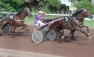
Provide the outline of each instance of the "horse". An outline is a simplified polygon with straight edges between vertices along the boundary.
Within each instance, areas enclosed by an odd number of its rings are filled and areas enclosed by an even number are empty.
[[[83,9],[81,10],[80,10],[71,16],[70,17],[68,16],[64,16],[56,18],[53,18],[55,19],[51,22],[50,23],[48,26],[49,29],[48,30],[46,34],[58,26],[62,27],[62,29],[66,29],[71,30],[71,31],[67,38],[71,38],[74,39],[73,35],[74,37],[74,32],[77,31],[79,31],[83,33],[89,38],[91,38],[89,32],[88,27],[83,25],[83,21],[85,17],[93,18],[92,14],[89,10],[85,9],[87,10]],[[87,33],[81,29],[85,27],[86,27],[87,28],[87,32],[89,33]],[[59,42],[63,41],[61,40],[67,37],[63,36],[65,35],[61,36],[61,38]],[[81,25],[81,26],[80,27],[80,25]]]
[[[87,28],[87,32],[86,34],[83,30],[79,30],[87,36],[87,37],[92,38],[88,36],[90,35],[88,27],[84,25],[84,18],[89,17],[87,18],[93,19],[92,13],[88,10],[87,9],[83,9],[79,11],[73,14],[72,13],[72,17],[74,17],[78,20],[80,24],[79,25],[80,28],[85,28],[83,27]],[[74,28],[73,31],[72,29],[68,37],[70,37],[74,40],[75,40],[73,36],[74,36],[75,30]]]
[[[30,12],[29,8],[25,8],[21,10],[16,14],[10,15],[7,17],[3,17],[2,24],[1,23],[2,28],[8,24],[12,25],[13,27],[13,32],[15,32],[15,29],[18,27],[22,26],[24,30],[26,28],[27,30],[27,26],[28,25],[24,24],[25,18],[27,16],[32,16],[31,12]],[[28,31],[29,31],[29,30],[28,29]]]

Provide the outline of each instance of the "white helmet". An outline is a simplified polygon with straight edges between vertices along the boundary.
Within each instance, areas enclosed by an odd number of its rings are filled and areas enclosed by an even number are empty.
[[[40,11],[37,13],[41,13],[44,14],[42,13],[44,12]]]

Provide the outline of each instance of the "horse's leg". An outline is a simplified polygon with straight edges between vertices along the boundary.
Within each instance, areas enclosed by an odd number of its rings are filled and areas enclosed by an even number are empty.
[[[25,24],[26,29],[25,32],[25,33],[28,32],[30,33],[30,30],[29,30],[27,25]]]
[[[18,26],[15,26],[13,27],[12,36],[15,37],[15,32],[16,34],[15,30],[17,27]]]
[[[74,36],[75,30],[71,30],[70,35],[69,33],[68,38],[72,38],[72,40],[76,40]]]
[[[71,30],[70,34],[68,36],[64,36],[64,35],[59,39],[59,43],[60,43],[64,40],[63,39],[67,42],[70,42],[72,40],[69,38],[73,38],[71,39],[76,40],[74,38],[74,34],[75,30]]]
[[[24,24],[21,26],[24,27],[20,29],[25,29],[25,33],[28,32],[30,33],[30,30],[28,29],[28,25]],[[26,37],[27,35],[28,34],[23,35]]]
[[[90,35],[88,26],[83,26],[86,27],[88,35]]]
[[[24,27],[20,29],[25,29],[25,33],[28,32],[30,32],[30,30],[29,30],[27,25],[25,24],[21,25]]]
[[[61,43],[64,39],[64,41],[68,42],[70,41],[66,39],[69,37],[63,35],[60,39],[59,37],[59,42],[57,43]]]
[[[13,33],[15,33],[16,26],[14,26],[13,29]]]
[[[79,31],[83,33],[89,38],[92,38],[89,36],[90,35],[85,32],[86,31],[81,30]]]

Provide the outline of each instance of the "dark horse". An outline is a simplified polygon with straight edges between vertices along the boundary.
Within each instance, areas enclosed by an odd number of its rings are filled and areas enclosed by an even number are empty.
[[[55,18],[55,21],[54,19],[52,23],[51,21],[49,27],[48,25],[49,29],[48,32],[49,32],[55,28],[55,27],[60,26],[63,28],[61,29],[66,29],[71,30],[71,31],[68,37],[73,37],[71,38],[75,39],[73,38],[74,34],[75,31],[79,31],[83,33],[88,37],[90,38],[89,33],[89,32],[88,27],[83,25],[83,21],[85,17],[93,18],[93,17],[90,11],[86,9],[83,9],[77,12],[71,16],[69,17],[65,17],[67,16],[63,17]],[[87,33],[81,29],[84,27],[86,27],[88,32],[88,33]],[[61,39],[65,38],[64,34],[61,38]],[[60,42],[61,42],[61,41],[60,40]]]
[[[72,17],[75,17],[79,22],[79,26],[78,24],[79,28],[85,28],[83,27],[87,28],[87,33],[86,33],[82,30],[79,31],[83,33],[88,37],[91,38],[90,36],[88,27],[84,25],[84,18],[89,17],[87,18],[93,19],[92,13],[88,10],[87,9],[83,9],[79,11],[72,15]],[[69,35],[69,37],[73,37],[71,38],[75,39],[73,38],[75,30],[74,28],[73,31],[72,29]]]
[[[25,8],[21,10],[16,14],[12,15],[10,15],[7,17],[3,17],[2,24],[1,24],[3,27],[7,24],[9,24],[13,26],[13,32],[15,32],[15,29],[18,27],[22,26],[23,28],[27,28],[27,25],[25,24],[24,23],[25,20],[24,20],[26,16],[31,16],[32,15],[29,9],[30,8]]]

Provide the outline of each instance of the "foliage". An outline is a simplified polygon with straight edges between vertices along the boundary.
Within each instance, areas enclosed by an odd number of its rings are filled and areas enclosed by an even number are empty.
[[[24,3],[24,0],[0,0],[0,5],[3,9],[3,11],[9,11],[7,12],[11,11],[9,12],[15,12],[20,11],[18,10],[24,7],[27,7],[27,4]],[[79,0],[79,2],[78,3],[74,3],[74,4],[78,9],[79,10],[83,8],[84,7],[88,9],[94,14],[94,10],[92,9],[94,9],[94,5],[91,5],[93,4],[89,1],[91,0]],[[46,9],[44,10],[47,10],[48,13],[49,11],[47,8],[47,6],[51,5],[52,6],[59,8],[60,8],[61,4],[62,3],[58,0],[39,0],[44,2],[46,6],[45,5]],[[34,4],[33,2],[34,5],[37,4],[37,0],[34,0]],[[76,0],[71,0],[71,2],[74,2]],[[36,1],[36,2],[35,3],[35,1]],[[34,8],[34,10],[35,10],[35,9]]]
[[[14,12],[18,11],[19,9],[25,6],[25,5],[22,1],[24,0],[0,0],[0,5],[3,9],[3,11]]]
[[[19,5],[21,5],[25,2],[22,0],[9,0],[15,2]]]
[[[52,5],[50,6],[54,6],[58,8],[62,5],[61,4],[59,0],[47,0],[46,3],[47,6]]]
[[[77,3],[74,3],[74,5],[78,8],[76,9],[81,10],[82,8],[86,8],[92,12],[94,15],[94,5],[92,5],[92,3],[88,0],[83,0]]]
[[[14,2],[18,4],[19,5],[23,4],[25,2],[22,0],[0,0],[1,3],[1,1],[5,3]]]

